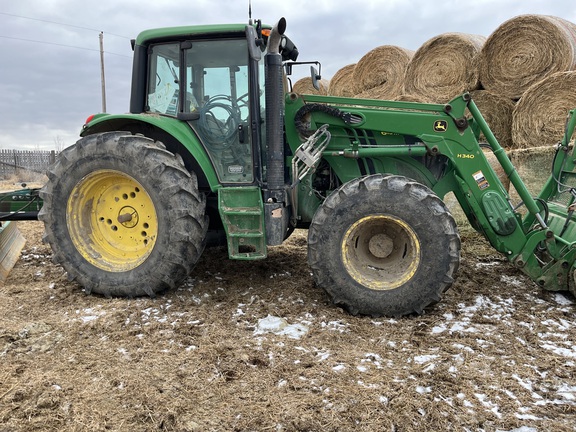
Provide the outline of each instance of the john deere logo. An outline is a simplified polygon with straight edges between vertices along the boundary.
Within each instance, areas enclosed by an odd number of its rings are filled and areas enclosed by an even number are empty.
[[[445,120],[436,120],[434,124],[434,131],[439,132],[445,132],[447,129],[448,124],[447,123]]]

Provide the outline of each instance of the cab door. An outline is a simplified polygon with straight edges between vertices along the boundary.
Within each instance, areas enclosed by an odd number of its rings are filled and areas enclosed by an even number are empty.
[[[253,137],[251,131],[250,104],[260,102],[250,100],[249,81],[250,72],[246,39],[219,40],[194,42],[186,52],[187,78],[191,95],[191,112],[197,111],[199,117],[190,123],[196,131],[211,158],[221,182],[225,184],[242,183],[253,183],[255,179],[255,155],[253,149]]]
[[[260,114],[260,103],[264,93],[262,79],[250,79],[250,75],[259,76],[260,65],[250,62],[246,38],[233,39],[195,40],[157,44],[150,47],[150,57],[147,102],[147,111],[176,117],[186,121],[193,128],[206,150],[222,184],[255,183],[259,177],[260,155],[259,144],[263,118]],[[260,88],[250,90],[250,85]],[[251,99],[251,94],[259,96]]]

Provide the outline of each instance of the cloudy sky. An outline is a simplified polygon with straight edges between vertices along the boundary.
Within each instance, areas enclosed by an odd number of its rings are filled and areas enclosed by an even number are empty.
[[[122,113],[128,111],[132,52],[129,43],[141,30],[158,27],[200,24],[248,22],[248,0],[101,0],[91,3],[74,0],[0,0],[0,149],[60,149],[73,144],[86,117],[102,110],[99,35],[103,31],[107,113]],[[368,51],[380,45],[394,45],[415,50],[430,38],[446,32],[461,32],[488,36],[506,20],[519,15],[531,13],[559,16],[576,23],[576,1],[561,0],[477,0],[470,2],[459,0],[432,1],[428,0],[252,0],[252,17],[273,25],[282,15],[287,21],[287,33],[300,50],[299,61],[321,61],[323,78],[329,79],[341,67],[356,62]],[[302,76],[308,72],[302,67]]]

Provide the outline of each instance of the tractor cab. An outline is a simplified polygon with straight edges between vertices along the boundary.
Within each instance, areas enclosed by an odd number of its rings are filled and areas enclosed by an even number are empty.
[[[161,38],[153,34],[140,36],[141,41],[135,48],[146,48],[138,69],[143,68],[146,74],[141,74],[141,89],[145,88],[144,93],[136,95],[137,106],[132,107],[135,111],[164,116],[170,116],[187,122],[200,140],[210,159],[221,184],[256,184],[262,181],[263,152],[261,143],[265,142],[265,69],[264,62],[270,28],[262,28],[259,22],[254,26],[238,25],[207,29],[196,27],[172,37],[163,33]],[[283,58],[295,59],[298,51],[288,38],[282,37]]]

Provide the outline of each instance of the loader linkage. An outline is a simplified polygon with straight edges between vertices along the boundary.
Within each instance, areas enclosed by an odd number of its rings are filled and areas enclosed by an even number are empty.
[[[454,193],[472,226],[487,238],[491,245],[544,289],[554,291],[571,289],[574,293],[573,273],[576,259],[576,220],[572,218],[576,204],[576,159],[570,141],[576,125],[576,111],[569,112],[565,136],[557,146],[557,152],[552,165],[552,173],[541,193],[537,197],[532,196],[504,150],[498,142],[469,94],[464,94],[443,105],[417,104],[380,101],[362,101],[344,98],[337,99],[320,96],[303,96],[304,101],[294,98],[287,103],[288,113],[302,111],[304,106],[325,103],[337,104],[340,110],[363,119],[362,126],[347,126],[341,116],[326,115],[327,109],[312,114],[311,125],[329,125],[333,139],[323,153],[324,157],[331,160],[342,158],[360,160],[364,159],[420,157],[424,158],[445,157],[450,167],[439,182],[430,181],[432,190],[442,198],[449,192]],[[521,200],[517,208],[512,207],[511,198],[487,160],[477,140],[481,131],[486,138],[487,143]],[[370,136],[380,134],[405,136],[412,135],[416,137],[410,144],[390,145],[362,144],[362,134]],[[352,130],[361,138],[351,141],[347,147],[338,143],[338,130]],[[375,114],[374,105],[386,110]],[[433,136],[428,132],[429,128],[439,133]],[[465,116],[466,110],[472,115],[468,121]],[[518,208],[524,209],[526,214],[521,214]],[[372,129],[367,133],[361,129]]]

